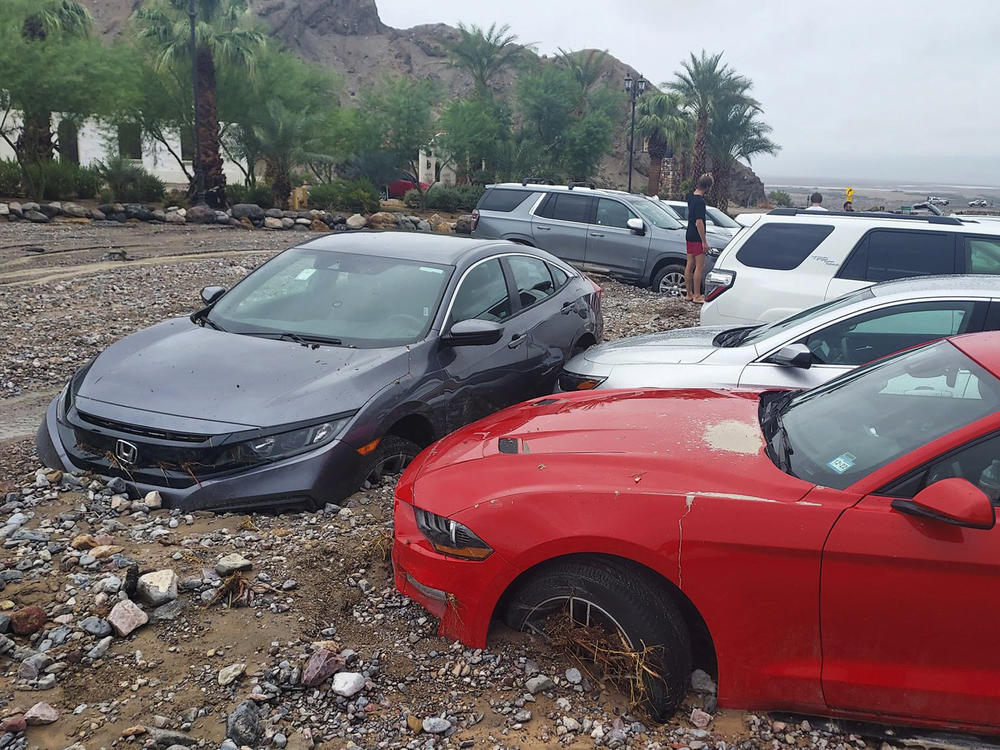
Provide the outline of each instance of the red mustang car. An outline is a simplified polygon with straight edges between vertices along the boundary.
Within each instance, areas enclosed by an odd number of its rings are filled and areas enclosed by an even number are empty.
[[[545,632],[556,621],[614,630],[633,646],[653,647],[659,664],[647,683],[651,711],[660,718],[672,713],[683,697],[691,667],[700,666],[717,676],[719,704],[1000,733],[1000,529],[995,528],[994,504],[1000,499],[1000,332],[949,338],[872,364],[810,391],[724,392],[704,390],[642,390],[561,394],[512,407],[462,429],[424,451],[405,472],[397,488],[393,556],[396,586],[440,618],[440,633],[475,647],[484,646],[490,621],[499,617],[515,628]]]

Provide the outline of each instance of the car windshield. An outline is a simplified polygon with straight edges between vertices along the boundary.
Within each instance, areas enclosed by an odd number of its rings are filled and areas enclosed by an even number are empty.
[[[640,198],[629,201],[629,203],[643,219],[660,228],[667,229],[677,229],[682,227],[682,224],[670,210],[669,208],[655,201],[645,198]]]
[[[453,270],[451,266],[361,254],[334,252],[303,247],[286,251],[258,269],[221,298],[207,316],[210,323],[232,333],[289,338],[307,343],[321,343],[366,348],[402,345],[423,339],[430,327]]]
[[[1000,409],[1000,381],[946,340],[886,358],[842,376],[826,384],[805,392],[768,393],[761,401],[761,425],[770,458],[787,473],[820,485],[842,490],[876,470],[934,440]]]
[[[718,226],[725,228],[737,229],[741,226],[726,214],[717,208],[713,207],[707,207],[706,211],[708,218]]]
[[[866,299],[875,297],[868,287],[861,290],[822,303],[775,322],[755,327],[740,330],[744,332],[738,337],[729,337],[725,342],[717,345],[731,346],[755,344],[794,328],[807,321],[823,316],[832,311],[848,307]]]

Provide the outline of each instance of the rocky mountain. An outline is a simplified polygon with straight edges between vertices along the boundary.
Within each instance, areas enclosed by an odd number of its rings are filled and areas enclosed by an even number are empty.
[[[305,59],[331,68],[344,78],[342,101],[348,105],[365,89],[388,72],[436,80],[444,91],[456,97],[472,89],[472,81],[464,72],[449,66],[444,43],[456,37],[458,30],[445,24],[428,24],[406,29],[396,29],[382,23],[375,0],[255,0],[253,9],[269,28],[274,38]],[[126,28],[128,18],[142,0],[81,0],[93,12],[99,31],[107,37],[115,37]],[[629,110],[623,95],[620,127],[610,155],[604,160],[599,177],[603,184],[623,186],[627,183],[626,136]],[[603,81],[616,88],[620,87],[626,74],[640,75],[635,69],[609,55]],[[734,184],[741,187],[740,197],[756,202],[758,192],[754,184],[759,182],[750,170],[737,175]],[[637,152],[633,189],[643,188],[648,172],[648,157]],[[509,73],[496,82],[499,90],[508,90],[513,84],[513,75]],[[761,184],[758,198],[763,200],[763,188]]]

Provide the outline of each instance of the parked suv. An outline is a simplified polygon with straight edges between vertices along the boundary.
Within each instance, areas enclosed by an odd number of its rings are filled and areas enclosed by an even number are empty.
[[[473,214],[473,237],[506,240],[543,249],[583,270],[607,275],[675,296],[684,296],[685,225],[659,201],[621,191],[598,189],[591,184],[575,183],[565,186],[539,184],[527,181],[489,186]],[[709,236],[709,245],[719,251],[728,241],[720,236]],[[714,259],[711,254],[706,259],[706,271],[711,268]]]
[[[815,212],[796,209],[776,209],[764,215],[729,244],[706,277],[706,302],[701,311],[701,325],[728,325],[753,324],[776,321],[798,311],[875,283],[899,278],[941,274],[1000,274],[1000,224],[968,221],[949,216],[924,216],[857,212]]]
[[[721,210],[713,206],[706,206],[706,232],[711,241],[711,235],[715,234],[728,243],[743,227]],[[686,201],[664,200],[660,202],[665,204],[678,215],[681,220],[686,223],[688,218],[688,205]]]

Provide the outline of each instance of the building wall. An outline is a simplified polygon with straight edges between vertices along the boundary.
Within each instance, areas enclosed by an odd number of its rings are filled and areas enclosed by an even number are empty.
[[[431,150],[429,153],[422,150],[419,153],[420,172],[419,179],[421,183],[431,184],[438,182],[443,185],[456,185],[456,174],[453,168],[448,164],[443,162]],[[440,177],[437,176],[440,168]]]

